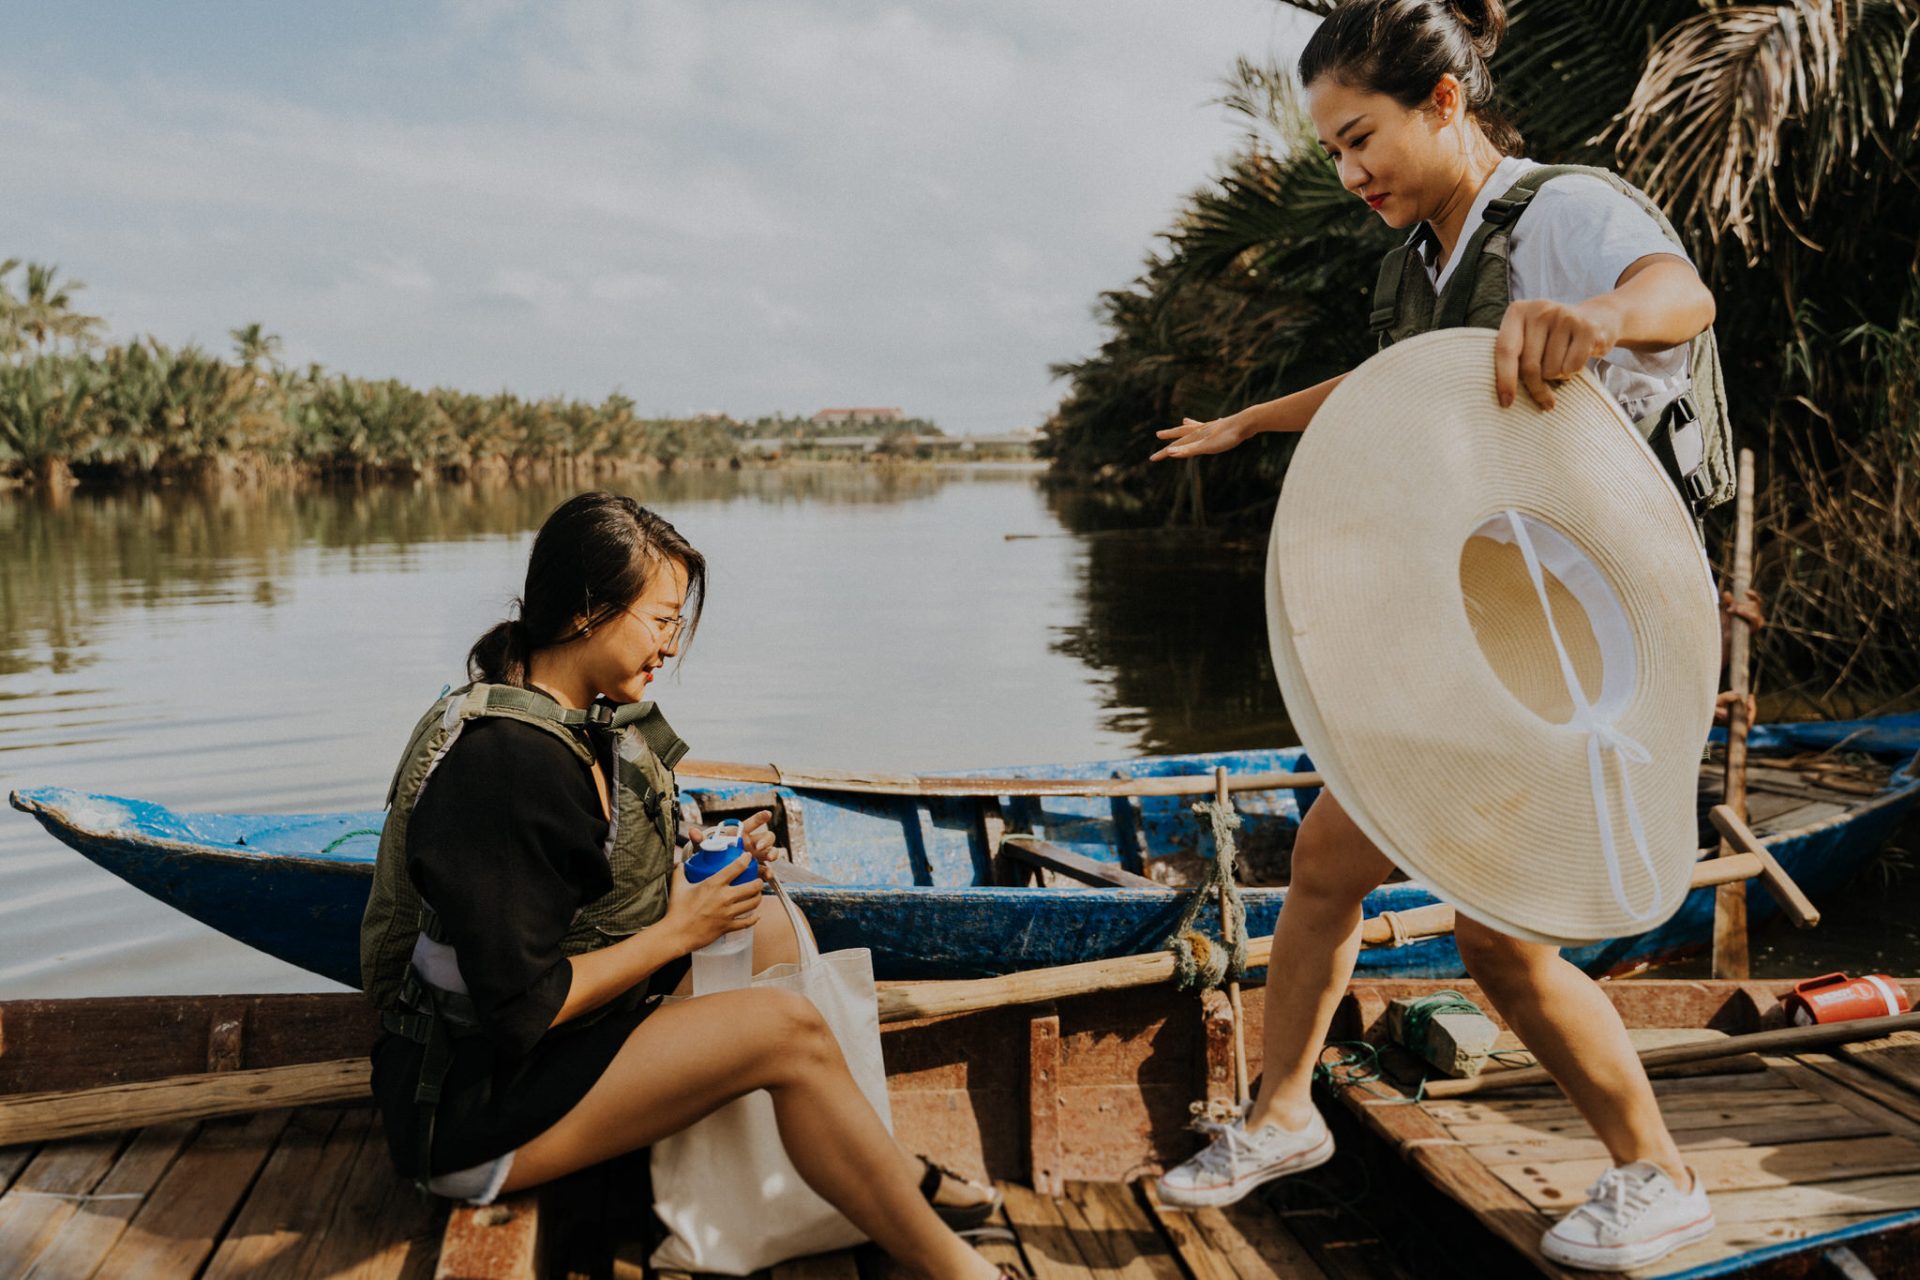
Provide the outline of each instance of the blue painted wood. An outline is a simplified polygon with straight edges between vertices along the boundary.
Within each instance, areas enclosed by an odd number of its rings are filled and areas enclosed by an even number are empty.
[[[793,889],[825,948],[870,946],[879,978],[972,978],[1137,953],[1158,948],[1178,916],[1185,894],[1175,891],[993,887],[973,800],[872,796],[816,788],[780,789],[803,812],[813,868],[839,883]],[[357,936],[383,812],[283,815],[178,813],[146,801],[42,787],[14,793],[13,802],[82,854],[151,895],[249,945],[343,983],[357,985]],[[1920,759],[1915,759],[1889,787],[1833,825],[1774,846],[1775,856],[1815,899],[1845,883],[1876,850],[1920,793]],[[1115,862],[1134,855],[1117,842],[1116,807],[1108,798],[1044,797],[1007,801],[1008,816],[1049,840],[1092,858]],[[1142,777],[1209,773],[1218,765],[1240,774],[1306,767],[1298,748],[986,770],[978,777]],[[1645,934],[1568,951],[1569,958],[1594,974],[1623,971],[1698,948],[1710,938],[1714,894],[1692,893],[1672,920]],[[1135,834],[1146,864],[1212,857],[1212,837],[1190,811],[1191,797],[1144,797]],[[1851,725],[1769,726],[1756,731],[1770,746],[1829,745],[1854,733],[1848,748],[1872,747],[1909,756],[1920,749],[1920,715]],[[1237,794],[1248,858],[1289,847],[1306,795],[1284,791]],[[1459,978],[1464,972],[1450,937],[1361,953],[1357,977]],[[1395,883],[1368,895],[1365,914],[1427,906],[1437,900],[1420,886]],[[1283,889],[1248,889],[1249,930],[1270,933],[1286,895]],[[709,807],[752,788],[703,786],[685,783]],[[1764,890],[1749,887],[1749,911],[1757,923],[1778,909]]]

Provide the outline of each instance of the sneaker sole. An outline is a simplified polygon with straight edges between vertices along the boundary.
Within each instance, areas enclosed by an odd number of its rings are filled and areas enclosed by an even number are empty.
[[[1716,1223],[1710,1211],[1706,1217],[1672,1230],[1653,1240],[1613,1246],[1584,1246],[1555,1241],[1550,1232],[1542,1241],[1542,1253],[1554,1262],[1583,1269],[1608,1272],[1628,1271],[1648,1265],[1677,1250],[1705,1239],[1713,1233]]]
[[[1183,1190],[1169,1187],[1162,1181],[1155,1184],[1160,1201],[1165,1205],[1176,1208],[1222,1207],[1236,1203],[1264,1183],[1320,1166],[1328,1162],[1334,1154],[1334,1144],[1330,1132],[1314,1147],[1274,1166],[1270,1166],[1231,1182],[1215,1188]]]

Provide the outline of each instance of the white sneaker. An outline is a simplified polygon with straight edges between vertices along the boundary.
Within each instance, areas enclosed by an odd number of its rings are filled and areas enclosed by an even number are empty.
[[[1552,1227],[1542,1239],[1542,1253],[1557,1263],[1593,1270],[1624,1271],[1648,1264],[1677,1249],[1705,1238],[1713,1232],[1716,1223],[1704,1187],[1695,1173],[1692,1190],[1684,1192],[1657,1166],[1643,1161],[1608,1169],[1588,1191],[1588,1200]]]
[[[1233,1204],[1263,1183],[1326,1163],[1334,1153],[1334,1142],[1324,1120],[1317,1111],[1303,1131],[1290,1131],[1272,1123],[1253,1131],[1246,1130],[1243,1118],[1226,1123],[1200,1121],[1195,1127],[1216,1136],[1207,1148],[1159,1178],[1156,1186],[1162,1203],[1185,1209]]]

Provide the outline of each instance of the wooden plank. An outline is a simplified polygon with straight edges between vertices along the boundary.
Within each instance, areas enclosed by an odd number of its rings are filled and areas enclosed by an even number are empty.
[[[1769,1059],[1770,1071],[1791,1080],[1805,1092],[1872,1120],[1888,1133],[1920,1141],[1920,1122],[1889,1108],[1843,1081],[1835,1079],[1797,1059]],[[1809,1061],[1822,1061],[1844,1065],[1822,1055],[1805,1055]],[[1868,1080],[1877,1083],[1868,1072]]]
[[[86,1134],[116,1132],[148,1125],[252,1113],[270,1109],[369,1098],[370,1064],[361,1058],[239,1071],[221,1071],[71,1091],[28,1094],[0,1100],[0,1143],[39,1141]]]
[[[855,1255],[852,1250],[837,1250],[830,1252],[805,1256],[775,1265],[769,1270],[770,1280],[860,1280],[860,1274]]]
[[[1879,1039],[1837,1047],[1838,1055],[1869,1068],[1920,1097],[1920,1032],[1908,1031]]]
[[[0,1149],[0,1192],[4,1192],[11,1185],[13,1180],[27,1165],[40,1148],[34,1144],[24,1144]]]
[[[1277,1221],[1304,1245],[1328,1280],[1413,1280],[1389,1247],[1369,1228],[1352,1215],[1328,1206],[1278,1212]]]
[[[76,1198],[91,1192],[111,1169],[122,1145],[119,1138],[96,1138],[48,1145],[39,1152],[0,1200],[0,1275],[23,1275],[83,1202]]]
[[[1689,1152],[1836,1139],[1883,1133],[1882,1127],[1873,1121],[1836,1107],[1833,1112],[1796,1120],[1774,1120],[1763,1123],[1671,1131],[1679,1150]],[[1606,1158],[1607,1150],[1599,1138],[1571,1136],[1548,1140],[1468,1145],[1469,1154],[1489,1165]]]
[[[1006,1270],[1015,1276],[1035,1274],[1020,1246],[1016,1234],[1012,1240],[995,1239],[990,1235],[974,1239],[974,1247],[989,1263]],[[1003,1205],[990,1218],[986,1226],[994,1232],[1001,1231],[1012,1233],[1012,1226]]]
[[[344,1048],[370,1045],[378,1031],[377,1016],[362,994],[355,992],[223,997],[189,996],[123,997],[0,1001],[0,1095],[85,1088],[204,1072],[212,1059],[227,1060],[230,1050],[237,1047],[241,1069],[291,1065],[338,1057]],[[218,1023],[238,1019],[245,1034],[223,1033],[219,1044],[210,1043]]]
[[[290,1273],[299,1270],[299,1260],[317,1250],[372,1118],[370,1109],[358,1108],[346,1112],[314,1109],[296,1112],[212,1258],[202,1280],[236,1280],[269,1269]]]
[[[1920,1097],[1877,1074],[1850,1061],[1825,1054],[1802,1054],[1794,1056],[1797,1062],[1819,1074],[1839,1083],[1912,1124],[1920,1124]]]
[[[195,1123],[151,1127],[139,1132],[92,1194],[97,1198],[85,1201],[42,1251],[35,1266],[34,1277],[90,1276],[109,1254],[145,1200],[197,1130]]]
[[[1029,1182],[1040,1196],[1056,1196],[1064,1190],[1060,1125],[1060,1100],[1059,1081],[1062,1058],[1060,1019],[1047,1005],[1042,1013],[1029,1019],[1028,1125],[1027,1130]]]
[[[495,1204],[481,1207],[460,1204],[451,1208],[442,1238],[433,1280],[536,1280],[542,1243],[537,1193],[529,1191],[501,1197]]]
[[[1894,1017],[1880,1017],[1822,1026],[1792,1027],[1727,1037],[1705,1044],[1678,1044],[1642,1051],[1639,1056],[1646,1069],[1727,1058],[1740,1053],[1794,1053],[1809,1052],[1840,1043],[1870,1039],[1900,1030],[1920,1027],[1920,1013],[1909,1013]],[[1547,1071],[1537,1067],[1461,1080],[1440,1080],[1426,1086],[1429,1097],[1448,1098],[1523,1083],[1552,1083]]]
[[[1013,1183],[1003,1182],[998,1184],[1004,1196],[1007,1218],[1019,1240],[1023,1254],[1030,1264],[1033,1280],[1089,1280],[1093,1273],[1053,1199]]]
[[[1424,1107],[1401,1105],[1367,1105],[1357,1097],[1348,1104],[1364,1125],[1389,1143],[1434,1186],[1479,1217],[1491,1231],[1552,1280],[1579,1274],[1562,1270],[1543,1255],[1539,1243],[1550,1222],[1540,1209],[1455,1143],[1443,1125]]]
[[[1140,888],[1166,892],[1167,886],[1126,870],[1116,863],[1103,862],[1083,855],[1033,835],[1009,834],[1001,839],[999,856],[1058,874],[1078,883],[1109,888]]]
[[[1854,1112],[1808,1093],[1785,1096],[1782,1101],[1746,1106],[1737,1103],[1713,1108],[1662,1109],[1667,1128],[1677,1135],[1687,1132],[1703,1132],[1769,1124],[1791,1125],[1811,1120],[1856,1116]],[[1453,1137],[1467,1146],[1501,1143],[1539,1143],[1555,1139],[1592,1138],[1595,1133],[1583,1118],[1577,1116],[1532,1120],[1472,1122],[1447,1126]]]
[[[1190,1275],[1196,1280],[1279,1280],[1281,1273],[1267,1266],[1253,1247],[1226,1230],[1220,1239],[1207,1230],[1210,1220],[1221,1217],[1217,1209],[1183,1210],[1164,1205],[1159,1198],[1150,1178],[1139,1184],[1143,1199]],[[1300,1272],[1301,1277],[1312,1276],[1312,1272]]]
[[[1104,1273],[1122,1280],[1183,1280],[1183,1274],[1167,1240],[1124,1184],[1109,1182],[1079,1182],[1070,1184],[1067,1204],[1079,1211],[1082,1254],[1091,1258],[1097,1249],[1105,1254]]]
[[[1138,778],[1027,778],[913,775],[822,769],[790,769],[775,765],[746,765],[707,760],[685,759],[676,768],[681,778],[766,783],[793,788],[868,794],[927,797],[1160,796],[1203,795],[1215,790],[1212,773]],[[1265,772],[1233,775],[1228,784],[1233,792],[1266,791],[1323,786],[1323,780],[1318,773]]]
[[[1213,1208],[1183,1211],[1160,1205],[1150,1183],[1143,1185],[1148,1203],[1171,1236],[1177,1228],[1193,1238],[1180,1245],[1180,1255],[1194,1270],[1197,1280],[1208,1280],[1195,1264],[1196,1255],[1223,1261],[1226,1275],[1243,1280],[1324,1280],[1326,1273],[1305,1245],[1299,1241],[1280,1219],[1255,1198],[1223,1209]]]
[[[1872,1174],[1920,1172],[1920,1144],[1904,1138],[1882,1135],[1825,1141],[1694,1151],[1688,1162],[1711,1192],[1818,1182]],[[1491,1166],[1491,1172],[1536,1208],[1569,1209],[1584,1201],[1584,1191],[1614,1162],[1605,1156],[1600,1158]]]
[[[97,1280],[140,1280],[153,1276],[195,1275],[213,1253],[218,1235],[248,1191],[289,1119],[285,1111],[272,1111],[243,1120],[206,1123],[172,1163],[96,1271]]]
[[[1650,1082],[1664,1112],[1689,1108],[1720,1108],[1730,1105],[1727,1094],[1740,1094],[1740,1101],[1778,1103],[1796,1095],[1795,1083],[1772,1071],[1766,1072],[1656,1080]],[[1545,1094],[1535,1097],[1480,1096],[1470,1100],[1434,1100],[1423,1103],[1421,1109],[1444,1124],[1578,1117],[1579,1112],[1563,1094]]]
[[[1908,1173],[1847,1179],[1819,1183],[1724,1192],[1713,1195],[1714,1215],[1722,1222],[1763,1223],[1772,1221],[1834,1215],[1884,1215],[1920,1208],[1920,1177]]]
[[[349,1174],[316,1248],[303,1259],[300,1274],[316,1280],[425,1280],[433,1274],[447,1212],[445,1201],[423,1197],[393,1169],[378,1113],[372,1113],[358,1152],[349,1161]]]

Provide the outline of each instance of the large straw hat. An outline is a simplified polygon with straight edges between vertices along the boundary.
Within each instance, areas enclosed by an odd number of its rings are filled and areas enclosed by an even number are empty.
[[[1522,393],[1504,410],[1493,395],[1493,333],[1451,328],[1393,345],[1350,374],[1319,410],[1291,462],[1274,522],[1268,568],[1269,638],[1283,696],[1299,735],[1343,807],[1391,860],[1475,920],[1520,937],[1564,946],[1641,932],[1668,918],[1683,900],[1696,854],[1695,782],[1717,687],[1720,633],[1712,581],[1683,503],[1636,430],[1590,375],[1561,385],[1550,413]]]

